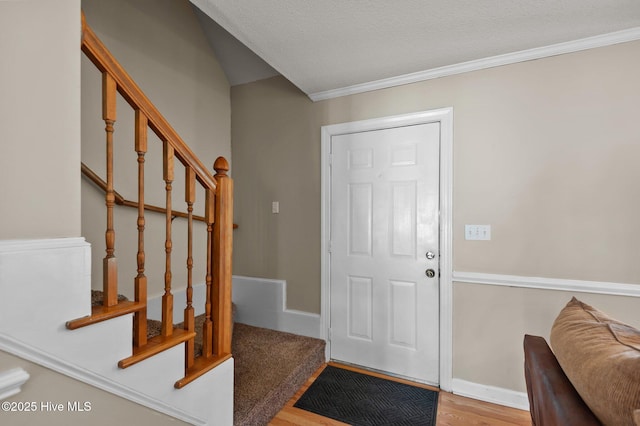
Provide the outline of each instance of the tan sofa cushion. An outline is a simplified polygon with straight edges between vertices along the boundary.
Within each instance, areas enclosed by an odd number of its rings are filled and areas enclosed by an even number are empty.
[[[563,370],[581,397],[604,425],[634,425],[634,410],[640,408],[640,331],[613,319],[596,309],[574,298],[561,310],[553,325],[550,338],[551,346]]]

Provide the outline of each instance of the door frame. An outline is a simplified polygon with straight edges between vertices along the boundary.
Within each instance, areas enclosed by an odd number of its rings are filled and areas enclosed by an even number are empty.
[[[329,360],[331,343],[329,338],[331,297],[330,284],[330,258],[329,253],[331,222],[331,191],[330,154],[332,137],[337,135],[436,122],[440,122],[440,216],[439,220],[440,234],[440,248],[439,331],[439,387],[445,391],[452,391],[452,242],[453,238],[452,231],[453,143],[453,107],[438,109],[330,125],[321,126],[321,292],[320,337],[327,342],[325,354]]]

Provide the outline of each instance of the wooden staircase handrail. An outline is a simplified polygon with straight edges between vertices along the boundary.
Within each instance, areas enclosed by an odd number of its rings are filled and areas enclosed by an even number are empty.
[[[85,164],[81,161],[81,170],[82,174],[103,191],[106,192],[107,188],[106,182]],[[125,199],[121,194],[114,190],[116,204],[128,207],[138,208],[138,204],[137,202]],[[150,211],[166,214],[166,208],[148,204],[144,204],[144,209]],[[180,211],[172,210],[170,214],[174,217],[188,218],[188,214]],[[194,220],[205,222],[204,216],[192,215]]]
[[[215,176],[206,168],[116,60],[87,24],[82,13],[82,51],[102,74],[102,118],[105,123],[105,139],[106,181],[102,179],[82,163],[82,173],[105,192],[106,217],[105,242],[105,256],[103,260],[103,302],[99,305],[92,305],[92,315],[68,321],[66,327],[71,330],[127,314],[133,314],[132,355],[118,362],[121,368],[126,368],[179,344],[185,344],[185,377],[174,384],[175,388],[181,388],[231,357],[232,304],[231,299],[232,273],[231,269],[233,228],[233,180],[228,176],[229,164],[223,157],[218,157],[213,166]],[[160,335],[147,337],[147,276],[145,272],[145,209],[165,214],[165,233],[164,291],[161,311],[162,315]],[[138,157],[137,202],[127,200],[114,190],[114,135],[118,92],[135,112],[135,151]],[[116,233],[114,205],[134,206],[139,211],[136,223],[138,236],[136,257],[137,273],[134,279],[134,301],[120,301],[118,297],[118,261],[115,250]],[[193,219],[206,222],[206,282],[205,319],[202,329],[203,352],[199,357],[195,353],[195,312],[193,296]],[[187,221],[187,281],[183,328],[176,328],[174,324],[174,297],[172,286],[173,219],[177,216],[185,217]],[[162,144],[162,176],[165,192],[165,208],[144,204],[145,176],[145,156],[147,152],[147,131],[150,127]],[[188,213],[177,212],[172,209],[173,201],[176,157],[184,166],[185,178],[184,201],[187,205]],[[196,181],[202,186],[205,194],[204,217],[193,216],[196,199]]]
[[[157,109],[123,68],[113,57],[91,28],[86,23],[84,13],[82,13],[82,50],[85,54],[100,71],[108,73],[116,82],[118,91],[133,109],[141,110],[148,119],[148,125],[162,141],[166,141],[174,148],[176,157],[186,166],[192,168],[196,173],[196,178],[202,185],[211,189],[216,189],[216,181],[213,176]]]

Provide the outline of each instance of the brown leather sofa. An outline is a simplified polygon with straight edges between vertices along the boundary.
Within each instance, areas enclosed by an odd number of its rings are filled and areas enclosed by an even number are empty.
[[[581,398],[563,371],[545,339],[538,336],[525,335],[524,339],[525,369],[525,377],[532,421],[533,426],[579,426],[602,425]]]

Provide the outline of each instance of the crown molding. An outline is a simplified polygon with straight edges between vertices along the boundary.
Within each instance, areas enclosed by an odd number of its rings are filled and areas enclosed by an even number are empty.
[[[634,28],[552,45],[515,52],[426,70],[341,88],[318,92],[309,94],[310,99],[314,102],[339,97],[361,93],[413,83],[448,76],[521,62],[601,47],[632,41],[640,40],[640,27]]]

